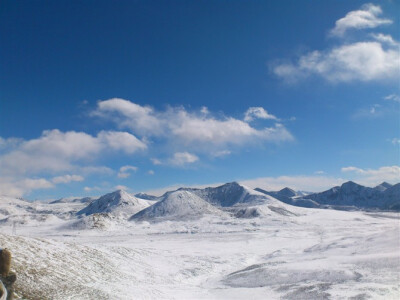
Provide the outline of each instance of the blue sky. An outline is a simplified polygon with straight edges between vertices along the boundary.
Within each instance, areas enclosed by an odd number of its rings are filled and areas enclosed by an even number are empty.
[[[393,183],[400,181],[399,153],[400,139],[400,104],[399,3],[395,1],[366,2],[362,1],[286,1],[2,1],[0,7],[0,194],[39,199],[84,195],[98,195],[122,187],[131,192],[147,191],[157,193],[176,186],[198,186],[222,183],[236,180],[253,187],[276,189],[286,186],[304,190],[319,191],[350,179],[371,186],[385,180]]]

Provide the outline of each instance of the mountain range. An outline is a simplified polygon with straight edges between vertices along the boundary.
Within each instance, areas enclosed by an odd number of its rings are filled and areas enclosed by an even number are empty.
[[[53,201],[39,201],[31,202],[21,199],[6,197],[0,197],[0,222],[11,224],[15,222],[22,224],[34,219],[38,221],[55,217],[64,220],[77,219],[81,221],[75,226],[102,226],[106,222],[143,221],[157,222],[171,220],[179,221],[196,219],[209,215],[222,217],[231,216],[237,218],[242,218],[290,216],[301,214],[296,207],[350,210],[367,210],[400,211],[400,183],[394,185],[384,182],[373,188],[363,186],[350,181],[320,193],[308,193],[296,191],[287,187],[278,191],[268,191],[258,188],[252,189],[236,182],[232,182],[216,187],[210,187],[202,189],[194,188],[181,188],[174,191],[170,191],[159,197],[141,193],[134,196],[122,190],[106,194],[98,198],[64,198]]]

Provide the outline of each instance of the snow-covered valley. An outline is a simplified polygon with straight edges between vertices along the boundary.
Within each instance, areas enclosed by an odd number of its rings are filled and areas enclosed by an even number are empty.
[[[364,211],[345,211],[297,207],[286,204],[271,197],[236,184],[229,184],[218,188],[200,190],[182,189],[167,194],[156,201],[138,199],[124,192],[115,192],[96,199],[58,201],[53,203],[33,202],[4,197],[0,200],[0,245],[11,250],[13,254],[13,268],[17,274],[16,290],[19,295],[29,299],[239,299],[247,298],[260,299],[398,299],[400,295],[400,226],[398,212]]]

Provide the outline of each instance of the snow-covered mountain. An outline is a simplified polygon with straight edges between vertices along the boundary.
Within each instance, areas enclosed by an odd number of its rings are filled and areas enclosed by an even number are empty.
[[[221,211],[240,218],[250,218],[280,214],[289,215],[294,215],[285,205],[276,199],[268,195],[253,190],[236,182],[232,182],[216,187],[211,187],[202,189],[192,188],[181,188],[172,192],[168,192],[163,195],[162,200],[145,210],[140,212],[131,219],[144,219],[149,220],[162,217],[175,219],[179,217],[185,219],[192,218],[192,216],[201,216],[207,214],[215,214],[220,215]]]
[[[88,197],[80,198],[73,197],[71,198],[62,198],[49,202],[49,204],[69,203],[77,203],[77,202],[81,203],[85,203],[87,204],[96,199],[92,197]]]
[[[177,190],[177,191],[166,193],[161,201],[157,202],[151,206],[137,213],[130,218],[130,220],[139,221],[176,220],[186,220],[199,218],[207,214],[218,215],[223,215],[223,212],[221,211],[193,193],[186,190]]]
[[[326,205],[338,208],[343,207],[352,207],[366,209],[381,209],[386,210],[395,209],[400,206],[400,193],[399,184],[392,186],[386,183],[383,183],[374,188],[366,187],[350,181],[339,186],[334,187],[326,191],[305,196],[304,199],[312,200],[321,205]]]
[[[135,197],[122,190],[117,190],[117,191],[107,194],[92,202],[86,207],[78,212],[77,215],[89,215],[97,213],[109,213],[120,216],[129,217],[138,212],[146,208],[150,205],[148,201],[141,199]]]
[[[392,185],[386,182],[384,182],[378,185],[373,189],[375,189],[382,192],[391,187],[392,187]]]
[[[319,204],[314,201],[307,199],[301,198],[305,195],[309,195],[302,192],[297,192],[290,188],[286,187],[278,191],[267,191],[260,188],[256,188],[255,190],[262,193],[273,197],[284,203],[289,204],[295,206],[311,208],[314,208],[319,206]]]
[[[179,190],[185,190],[195,194],[209,203],[215,206],[222,207],[231,207],[235,205],[242,204],[250,204],[254,205],[261,204],[265,204],[269,202],[277,202],[274,198],[255,191],[243,185],[241,185],[236,182],[232,182],[216,187],[211,187],[203,189],[187,188],[182,188]]]

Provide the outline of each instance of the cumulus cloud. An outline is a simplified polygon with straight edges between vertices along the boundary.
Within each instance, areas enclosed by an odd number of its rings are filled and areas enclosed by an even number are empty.
[[[69,171],[78,171],[82,173],[109,173],[110,169],[106,167],[92,166],[93,161],[103,153],[109,153],[116,151],[131,154],[138,151],[146,149],[147,145],[128,132],[106,131],[99,132],[96,137],[83,132],[79,132],[71,131],[65,132],[56,129],[43,131],[42,135],[38,138],[29,140],[22,140],[2,139],[1,143],[6,144],[0,156],[0,194],[15,194],[22,195],[30,192],[35,189],[46,188],[52,187],[56,184],[67,183],[73,181],[82,181],[84,178],[80,175],[62,175],[56,176],[51,179],[30,179],[31,176],[41,176],[48,175],[52,176]]]
[[[361,9],[347,13],[346,16],[336,21],[335,26],[331,31],[331,35],[342,37],[349,29],[362,29],[371,28],[394,23],[389,19],[381,18],[382,10],[379,6],[370,3],[362,6]]]
[[[130,176],[130,173],[127,171],[132,171],[136,172],[138,169],[137,167],[129,165],[124,165],[126,166],[122,166],[119,170],[118,175],[119,178],[126,178]]]
[[[53,177],[52,180],[52,182],[56,184],[63,183],[69,183],[75,181],[79,182],[84,180],[84,177],[79,175],[68,175],[68,174],[66,175]]]
[[[115,98],[104,101],[99,101],[96,110],[92,112],[92,115],[106,118],[110,118],[113,120],[118,120],[120,127],[129,128],[142,135],[151,134],[160,134],[163,130],[162,121],[158,117],[152,107],[148,106],[144,106],[119,98]]]
[[[45,130],[39,138],[22,142],[19,146],[6,153],[0,157],[0,173],[22,174],[46,172],[54,172],[67,171],[73,169],[73,163],[80,161],[90,161],[100,153],[112,150],[121,151],[130,154],[136,151],[146,149],[147,145],[128,132],[102,131],[96,136],[92,136],[86,133],[72,131],[64,132],[54,129],[54,130]]]
[[[255,119],[266,119],[277,120],[277,119],[274,115],[270,114],[262,107],[251,107],[246,111],[244,121],[249,122],[253,121]]]
[[[17,147],[22,141],[23,143],[23,139],[11,137],[12,138],[4,138],[0,137],[0,151],[3,150],[3,151],[6,150],[11,149]]]
[[[384,181],[394,183],[398,183],[400,180],[400,166],[387,166],[381,167],[377,169],[364,169],[352,166],[342,168],[341,171],[345,173],[349,173],[353,175],[352,179],[356,181],[366,185],[375,185],[379,184]]]
[[[290,62],[275,64],[272,68],[274,74],[289,82],[295,82],[311,76],[319,76],[331,82],[347,82],[358,81],[367,82],[374,81],[395,80],[399,78],[400,72],[400,62],[399,43],[392,36],[379,33],[371,33],[369,38],[350,43],[346,43],[340,40],[340,44],[328,49],[311,51],[301,56],[294,62]],[[347,14],[345,18],[338,20],[335,27],[331,33],[341,37],[348,29],[355,28],[359,29],[368,28],[373,28],[383,24],[391,24],[391,20],[377,18],[382,12],[380,7],[369,4],[358,11],[354,11]]]
[[[34,190],[39,189],[47,189],[55,187],[53,183],[44,178],[26,178],[18,179],[6,177],[0,177],[0,195],[3,195],[17,197],[21,197],[29,193]]]
[[[107,146],[114,150],[120,150],[126,153],[131,154],[139,150],[144,150],[148,147],[144,142],[140,140],[133,135],[127,132],[106,131],[102,131],[98,134],[98,138],[103,146]]]
[[[146,173],[149,175],[154,175],[155,174],[154,170],[150,170]]]
[[[381,43],[374,41],[363,41],[339,46],[329,50],[323,51],[313,51],[300,57],[296,63],[289,63],[277,65],[273,70],[276,75],[292,82],[313,75],[317,75],[322,77],[331,82],[370,81],[390,79],[390,80],[398,78],[399,74],[400,56],[398,49],[394,47],[384,47]]]
[[[168,160],[169,164],[180,166],[182,166],[186,164],[190,164],[195,162],[199,160],[198,156],[195,155],[187,152],[176,152],[178,153],[174,153],[173,157]]]
[[[264,109],[260,107],[254,107],[249,109],[245,115],[246,121],[230,117],[215,117],[204,107],[197,111],[188,112],[184,107],[170,107],[163,111],[157,111],[150,107],[146,106],[141,106],[128,100],[118,99],[109,99],[111,100],[100,101],[93,115],[113,120],[119,126],[130,129],[134,133],[147,138],[152,137],[160,138],[165,140],[171,144],[187,147],[191,147],[197,151],[204,150],[210,151],[210,149],[219,150],[228,146],[237,145],[243,145],[254,141],[271,142],[276,142],[292,140],[293,138],[289,131],[281,124],[277,123],[274,126],[262,128],[255,128],[248,124],[249,121],[255,118],[278,120],[276,117],[270,114]]]

